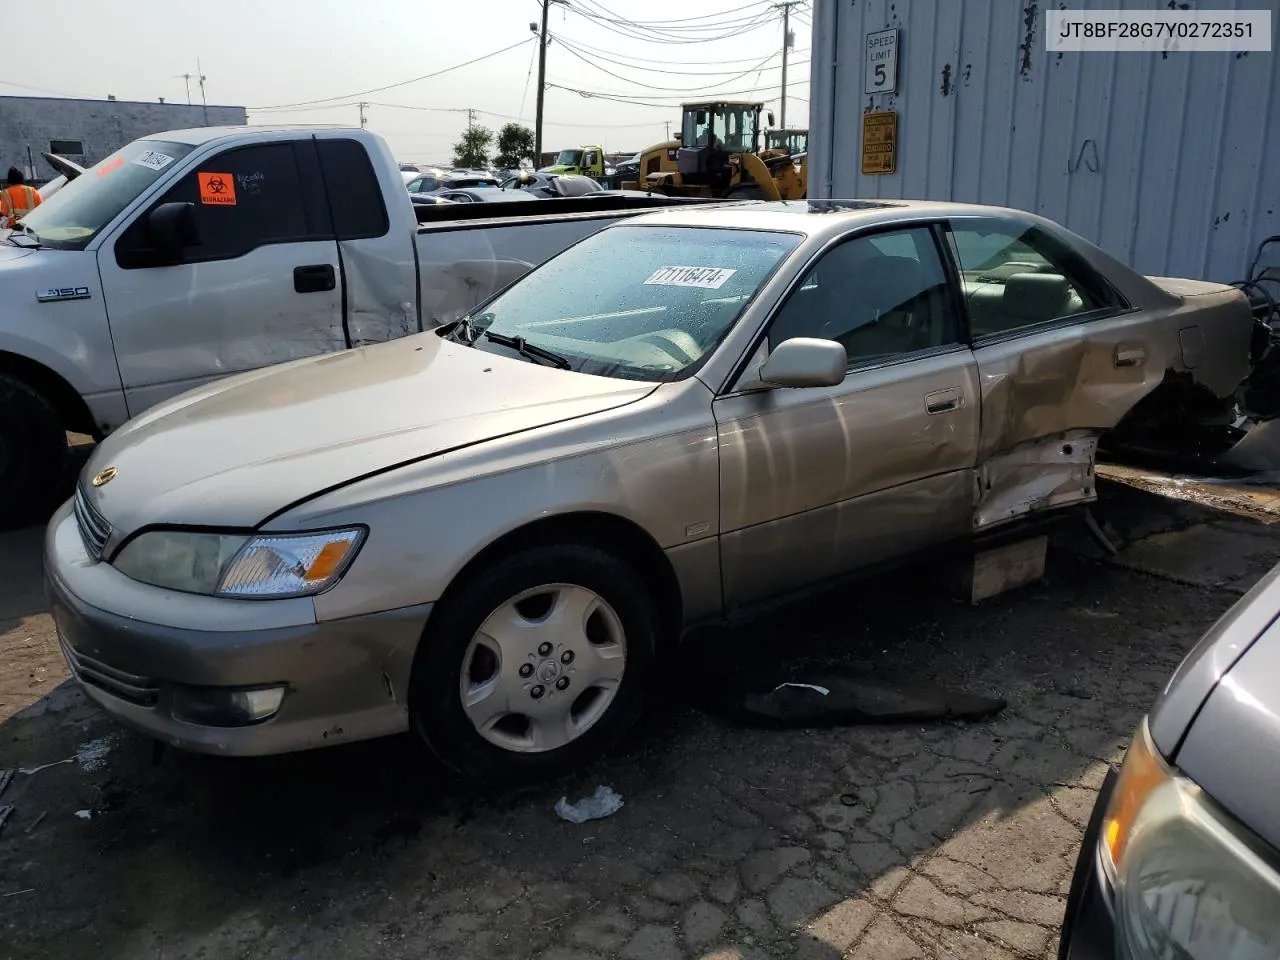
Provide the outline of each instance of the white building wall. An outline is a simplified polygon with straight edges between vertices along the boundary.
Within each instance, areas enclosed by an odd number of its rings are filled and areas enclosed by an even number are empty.
[[[1242,279],[1258,241],[1280,230],[1280,53],[1047,53],[1044,20],[1047,9],[1161,9],[1175,5],[1134,0],[1082,0],[1052,5],[1024,0],[814,0],[814,37],[811,76],[810,195],[815,197],[926,198],[991,203],[1035,211],[1090,239],[1145,273],[1230,281]],[[861,113],[870,109],[899,111],[897,171],[889,176],[861,174]],[[865,35],[888,27],[900,27],[898,92],[871,98],[863,94]],[[1280,27],[1280,0],[1191,0],[1199,10],[1272,9],[1273,31]]]

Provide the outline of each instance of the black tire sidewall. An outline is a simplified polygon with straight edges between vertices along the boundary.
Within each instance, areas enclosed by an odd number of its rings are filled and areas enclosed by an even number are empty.
[[[52,404],[25,382],[9,374],[0,374],[0,443],[5,449],[6,460],[0,463],[0,531],[46,519],[49,511],[62,494],[69,455],[66,433]]]
[[[585,763],[608,750],[624,735],[640,714],[655,647],[657,617],[654,602],[642,578],[623,561],[599,547],[582,544],[562,544],[530,548],[503,559],[457,586],[433,611],[415,658],[410,689],[409,708],[412,727],[445,764],[468,779],[484,782],[532,781],[557,776]],[[522,753],[504,750],[481,737],[462,708],[459,681],[463,657],[473,636],[487,617],[510,598],[525,590],[551,583],[573,583],[593,590],[613,608],[624,629],[628,657],[622,683],[606,713],[578,739],[560,749],[543,753]]]

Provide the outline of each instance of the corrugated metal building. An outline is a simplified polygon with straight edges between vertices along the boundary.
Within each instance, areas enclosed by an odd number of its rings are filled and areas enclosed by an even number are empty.
[[[238,106],[213,106],[110,100],[0,96],[0,178],[10,166],[15,166],[41,181],[57,175],[41,157],[41,152],[61,153],[86,166],[92,165],[133,140],[162,131],[203,126],[240,125],[247,123],[246,109]]]
[[[1001,204],[1041,213],[1093,241],[1145,273],[1227,281],[1242,279],[1259,240],[1280,233],[1280,67],[1277,52],[1048,53],[1042,4],[1026,0],[814,0],[809,194],[816,197],[929,198]],[[870,109],[898,111],[896,173],[862,174],[862,114]],[[866,34],[898,27],[898,78],[896,95],[866,95]],[[1069,9],[1272,9],[1273,31],[1280,20],[1280,0],[1192,0],[1192,4],[1119,0],[1075,0]]]

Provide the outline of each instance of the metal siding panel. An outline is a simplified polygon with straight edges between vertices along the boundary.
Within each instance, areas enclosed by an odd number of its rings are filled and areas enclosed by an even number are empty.
[[[932,198],[1002,204],[1040,211],[1147,273],[1239,280],[1258,239],[1280,231],[1280,164],[1265,161],[1280,155],[1280,71],[1275,54],[1072,54],[1050,57],[1045,48],[1045,5],[1034,0],[952,0],[945,4],[906,3],[901,0],[817,0],[840,5],[835,43],[840,59],[836,85],[814,72],[815,86],[832,88],[836,129],[830,139],[832,192],[839,196]],[[890,176],[861,176],[861,113],[868,108],[899,110],[898,172]],[[865,33],[891,26],[901,27],[898,95],[871,99],[862,93]],[[1085,0],[1085,9],[1152,9],[1148,0]],[[1196,9],[1252,9],[1258,0],[1196,0]],[[1097,149],[1097,172],[1083,161],[1071,172],[1082,145],[1091,138]],[[942,70],[951,64],[949,95],[942,93]],[[1266,0],[1274,18],[1280,19],[1280,0]]]

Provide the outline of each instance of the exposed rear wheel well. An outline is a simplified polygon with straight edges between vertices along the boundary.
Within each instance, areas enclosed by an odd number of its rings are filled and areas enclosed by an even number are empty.
[[[102,432],[94,422],[90,410],[78,392],[63,377],[42,364],[20,355],[0,350],[0,373],[9,374],[21,380],[46,399],[53,407],[67,431],[88,434],[100,440]]]
[[[466,564],[446,590],[440,602],[445,603],[453,592],[476,572],[500,558],[520,550],[553,543],[578,543],[592,545],[613,554],[628,563],[643,579],[645,586],[657,604],[659,619],[659,645],[678,638],[683,612],[681,591],[674,570],[664,552],[648,533],[633,522],[613,514],[592,511],[553,516],[533,522],[508,533],[486,547]]]

